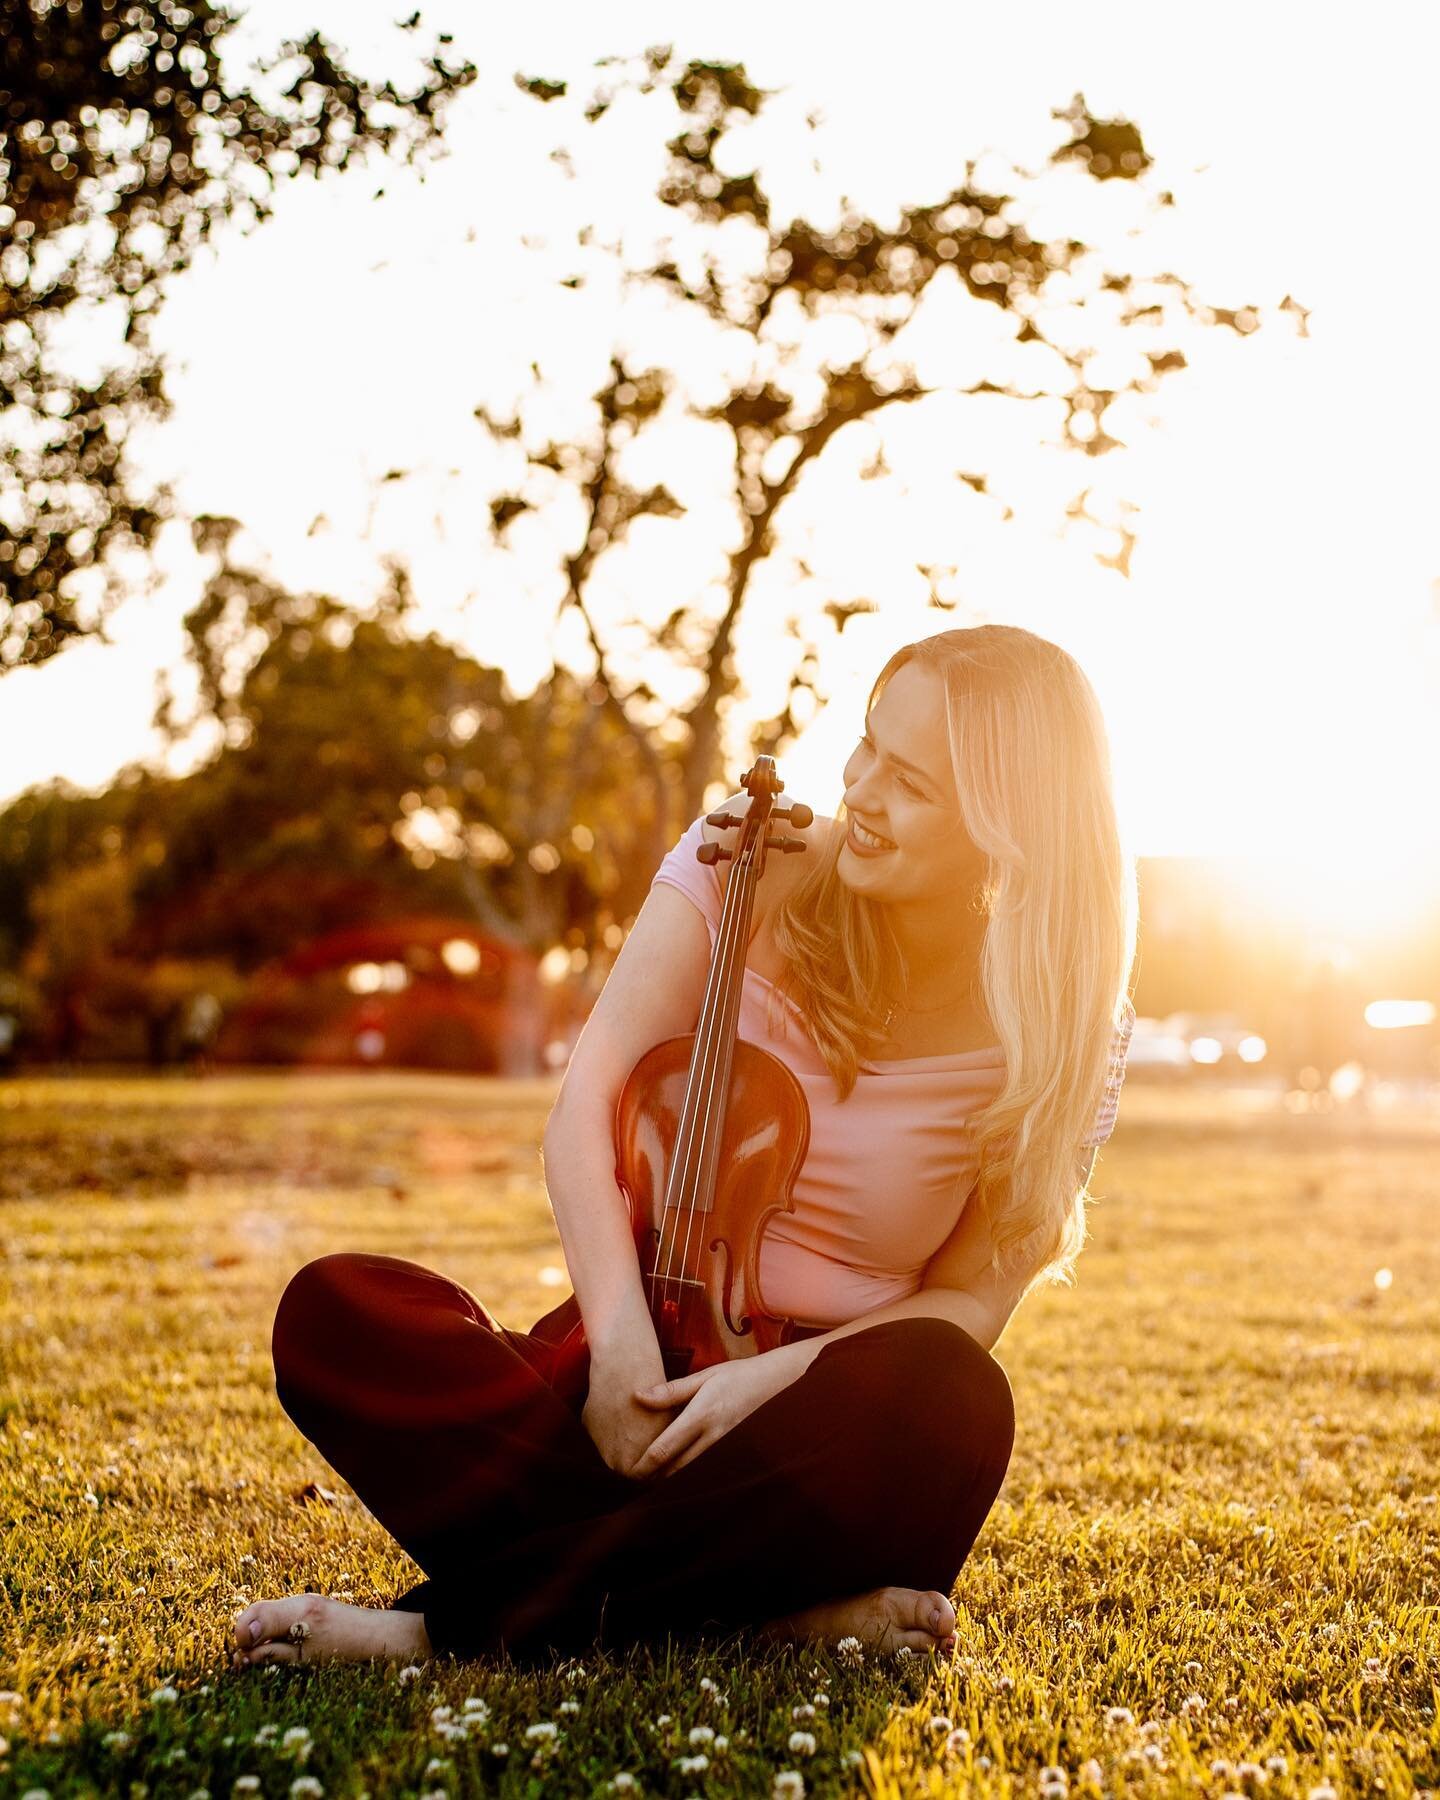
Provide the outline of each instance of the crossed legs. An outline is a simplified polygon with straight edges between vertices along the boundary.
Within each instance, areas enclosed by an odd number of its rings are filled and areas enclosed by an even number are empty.
[[[1003,1481],[1013,1441],[1014,1409],[1005,1372],[970,1336],[948,1321],[920,1318],[881,1323],[824,1346],[804,1374],[679,1471],[638,1483],[608,1468],[584,1428],[575,1402],[552,1387],[553,1347],[504,1327],[461,1285],[416,1264],[380,1255],[326,1256],[301,1268],[283,1294],[272,1335],[278,1393],[285,1410],[428,1576],[395,1605],[422,1614],[432,1648],[462,1656],[584,1649],[751,1626],[888,1584],[948,1594]]]

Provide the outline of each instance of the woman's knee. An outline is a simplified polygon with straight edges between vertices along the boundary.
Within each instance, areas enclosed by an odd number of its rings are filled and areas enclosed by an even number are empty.
[[[894,1443],[920,1446],[952,1445],[974,1469],[995,1472],[1002,1480],[1013,1449],[1015,1418],[1013,1394],[1004,1368],[973,1338],[953,1321],[934,1317],[918,1317],[884,1322],[836,1343],[832,1355],[848,1344],[854,1344],[853,1363],[846,1390]]]
[[[335,1344],[359,1311],[373,1311],[373,1295],[367,1307],[367,1290],[375,1287],[377,1271],[371,1267],[377,1259],[356,1253],[334,1253],[309,1261],[292,1275],[278,1302],[272,1328],[272,1358],[278,1375],[283,1375],[297,1363],[307,1361],[316,1344]]]

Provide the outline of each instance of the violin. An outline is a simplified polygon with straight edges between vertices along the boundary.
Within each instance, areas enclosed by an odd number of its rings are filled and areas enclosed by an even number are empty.
[[[733,848],[707,841],[695,852],[702,863],[732,862],[696,1028],[653,1045],[636,1063],[621,1090],[615,1115],[616,1181],[626,1198],[641,1274],[667,1379],[778,1347],[806,1328],[765,1310],[757,1276],[761,1237],[774,1215],[795,1210],[793,1187],[809,1146],[810,1120],[805,1094],[791,1070],[772,1053],[736,1035],[754,897],[770,852],[803,853],[804,840],[774,833],[777,819],[803,830],[815,816],[809,806],[775,806],[781,787],[774,758],[761,755],[742,780],[751,802],[746,814],[710,813],[707,823],[740,831]],[[588,1352],[577,1300],[572,1296],[538,1322],[529,1336],[555,1346],[554,1385],[563,1392],[588,1379]]]

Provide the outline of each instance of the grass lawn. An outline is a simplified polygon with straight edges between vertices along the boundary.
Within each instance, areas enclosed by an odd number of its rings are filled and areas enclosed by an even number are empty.
[[[289,1274],[320,1253],[358,1247],[411,1257],[458,1277],[508,1322],[525,1328],[567,1292],[536,1151],[553,1084],[384,1075],[256,1075],[187,1079],[27,1078],[0,1083],[0,1738],[0,1793],[163,1795],[611,1794],[773,1794],[1072,1794],[1404,1795],[1440,1787],[1440,1466],[1440,1121],[1238,1114],[1207,1100],[1128,1089],[1076,1285],[1031,1296],[997,1348],[1017,1394],[1018,1443],[1003,1493],[958,1584],[955,1658],[843,1666],[827,1651],[643,1651],[537,1671],[435,1660],[410,1679],[374,1667],[228,1672],[229,1621],[250,1599],[308,1589],[382,1605],[420,1576],[278,1409],[268,1359],[269,1320]]]

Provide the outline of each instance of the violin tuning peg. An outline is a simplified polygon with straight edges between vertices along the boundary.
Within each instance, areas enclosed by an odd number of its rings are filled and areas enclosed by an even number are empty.
[[[768,848],[779,850],[783,853],[790,853],[804,851],[806,847],[804,841],[797,838],[785,838],[774,836],[768,836],[766,840]]]
[[[721,811],[707,815],[707,822],[720,828],[727,828],[742,824],[742,818]]]
[[[701,845],[696,852],[697,859],[703,864],[710,865],[722,860],[728,860],[733,859],[733,852],[716,843],[708,842]]]
[[[809,806],[802,803],[794,803],[788,807],[775,810],[773,816],[787,819],[794,828],[803,830],[813,823],[814,817],[813,811]]]

